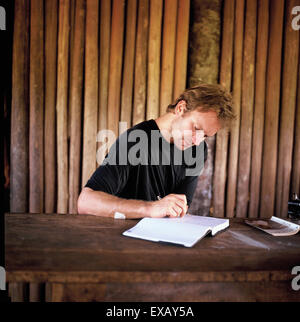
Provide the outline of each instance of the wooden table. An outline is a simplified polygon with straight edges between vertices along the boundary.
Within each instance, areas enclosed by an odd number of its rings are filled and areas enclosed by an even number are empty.
[[[24,284],[30,292],[29,300],[41,300],[37,294],[43,290],[46,301],[222,301],[300,301],[300,291],[294,291],[291,286],[291,281],[296,276],[291,274],[292,268],[300,265],[300,234],[288,237],[274,237],[246,225],[239,219],[230,219],[230,228],[214,237],[206,237],[191,248],[156,243],[122,236],[122,232],[136,224],[137,220],[117,220],[84,215],[34,214],[5,214],[5,250],[6,268],[10,294],[13,300],[20,300],[17,295]]]

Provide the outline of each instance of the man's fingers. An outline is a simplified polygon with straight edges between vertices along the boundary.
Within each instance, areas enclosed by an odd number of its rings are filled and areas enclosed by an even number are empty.
[[[179,207],[178,209],[174,207],[170,207],[168,211],[168,215],[171,217],[179,217],[180,215],[180,211]]]
[[[174,194],[171,196],[175,197],[176,201],[176,203],[180,205],[182,208],[185,214],[187,211],[187,207],[188,209],[186,195],[182,194]]]
[[[176,202],[176,203],[181,209],[182,215],[186,214],[187,210],[187,206],[185,202],[181,200],[177,199]]]

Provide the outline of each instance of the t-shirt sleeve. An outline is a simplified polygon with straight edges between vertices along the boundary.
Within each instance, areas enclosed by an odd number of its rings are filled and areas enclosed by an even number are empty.
[[[128,166],[113,165],[107,164],[101,164],[95,171],[91,177],[87,182],[85,186],[92,189],[96,191],[102,191],[113,195],[117,195],[121,191],[125,185],[127,181],[128,175]]]
[[[129,175],[130,167],[129,165],[119,165],[119,151],[118,146],[119,140],[117,140],[112,147],[109,152],[106,156],[103,162],[95,171],[84,186],[92,189],[96,191],[102,191],[114,195],[118,195],[118,193],[122,191],[128,180]]]

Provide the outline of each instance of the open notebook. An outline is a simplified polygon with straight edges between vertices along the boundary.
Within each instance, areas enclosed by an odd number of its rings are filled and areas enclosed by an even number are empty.
[[[186,247],[191,247],[209,233],[213,236],[218,232],[228,227],[229,225],[229,219],[214,218],[210,217],[198,216],[188,214],[181,218],[144,218],[138,222],[135,226],[124,232],[123,235],[130,237],[139,238],[156,242],[164,242],[178,244],[182,245]]]

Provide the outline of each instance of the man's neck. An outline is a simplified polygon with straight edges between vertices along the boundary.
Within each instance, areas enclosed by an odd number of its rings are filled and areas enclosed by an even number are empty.
[[[167,113],[155,119],[155,121],[161,133],[168,142],[172,143],[171,132],[172,125],[171,127],[171,125],[176,116],[174,113],[170,112]],[[170,140],[169,138],[171,138],[171,142]]]

